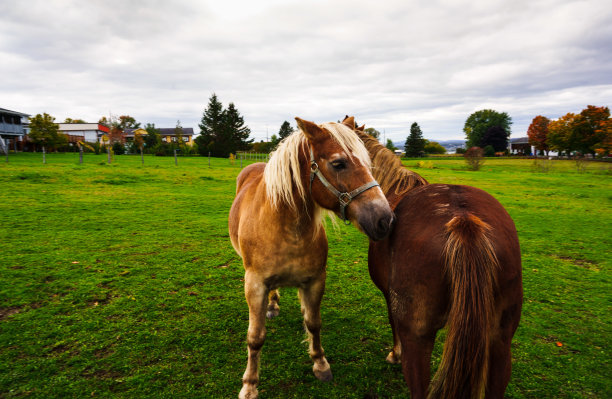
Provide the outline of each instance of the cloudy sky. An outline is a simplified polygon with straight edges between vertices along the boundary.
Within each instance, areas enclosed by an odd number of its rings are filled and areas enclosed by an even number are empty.
[[[213,91],[225,105],[233,101],[258,141],[277,132],[282,122],[297,116],[317,122],[335,121],[347,114],[355,115],[358,122],[385,132],[386,138],[403,141],[416,120],[427,139],[464,139],[463,124],[472,112],[490,107],[513,117],[512,137],[522,137],[534,116],[541,114],[554,119],[568,112],[578,112],[588,104],[612,106],[612,3],[608,0],[565,1],[561,0],[440,0],[331,1],[313,0],[162,0],[142,1],[120,0],[4,0],[0,2],[0,107],[31,114],[48,112],[62,122],[67,116],[95,122],[103,115],[129,114],[143,123],[155,123],[157,127],[174,127],[177,120],[199,133],[198,123]]]

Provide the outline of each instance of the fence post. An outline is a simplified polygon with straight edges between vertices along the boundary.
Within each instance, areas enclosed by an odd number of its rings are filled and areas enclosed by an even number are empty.
[[[240,156],[240,166],[242,170],[243,167],[243,158],[244,154],[241,153]]]
[[[43,152],[43,164],[46,164],[46,154],[45,147],[44,144],[42,148]]]
[[[83,162],[83,150],[82,146],[79,146],[79,164],[82,164]]]
[[[175,165],[178,166],[177,159],[177,151],[178,150],[174,149],[174,157]]]
[[[210,169],[211,166],[211,154],[209,151],[208,156],[208,165]]]
[[[140,147],[141,163],[144,166],[143,148],[141,147]]]

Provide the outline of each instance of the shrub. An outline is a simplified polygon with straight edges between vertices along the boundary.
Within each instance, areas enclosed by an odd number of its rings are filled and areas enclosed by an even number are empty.
[[[120,142],[115,142],[112,147],[114,155],[122,155],[125,153],[125,149],[124,145]]]
[[[434,168],[434,165],[432,161],[418,161],[416,165],[417,168],[432,169]]]
[[[484,163],[484,157],[483,159],[484,152],[482,148],[478,147],[471,147],[465,152],[464,156],[469,169],[475,171],[479,170]]]
[[[491,145],[487,145],[486,147],[485,145],[483,152],[484,152],[484,156],[488,157],[492,157],[495,156],[495,150],[493,146]]]
[[[456,148],[456,154],[464,154],[466,153],[466,149],[461,147],[457,147],[459,148]]]

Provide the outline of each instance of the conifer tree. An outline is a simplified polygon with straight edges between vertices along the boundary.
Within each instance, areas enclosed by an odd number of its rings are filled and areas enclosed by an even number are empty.
[[[250,133],[250,129],[245,125],[244,120],[235,106],[234,103],[230,103],[224,113],[224,117],[223,119],[225,132],[224,137],[229,145],[228,148],[228,155],[237,151],[246,150],[253,141],[253,139],[248,140]]]
[[[422,132],[418,124],[415,122],[411,125],[410,134],[406,140],[405,145],[405,151],[407,157],[419,157],[424,155],[425,140],[423,138]]]
[[[292,127],[288,121],[284,121],[280,128],[279,133],[278,131],[278,136],[281,140],[287,137],[294,132],[294,128]]]

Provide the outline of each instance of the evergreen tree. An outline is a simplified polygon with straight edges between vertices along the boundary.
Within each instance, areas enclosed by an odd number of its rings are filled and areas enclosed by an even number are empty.
[[[422,132],[418,124],[415,122],[411,125],[410,134],[406,140],[405,145],[405,151],[407,157],[421,157],[424,153],[425,141],[423,138]]]
[[[200,136],[196,137],[196,144],[201,155],[208,155],[209,151],[213,156],[220,157],[227,157],[231,153],[242,150],[246,150],[253,141],[253,139],[249,140],[250,130],[245,124],[243,118],[233,103],[229,104],[228,108],[224,110],[222,104],[217,98],[214,92],[209,101],[208,107],[204,112],[201,122],[199,126],[201,130]]]
[[[217,98],[216,94],[213,93],[209,100],[208,105],[203,114],[200,125],[200,134],[196,140],[199,150],[202,155],[207,155],[209,151],[215,156],[227,156],[220,149],[224,146],[221,142],[223,131],[222,132],[224,113],[222,103]]]
[[[247,150],[249,146],[253,141],[253,139],[248,140],[250,133],[250,129],[245,125],[244,120],[235,106],[234,103],[230,103],[224,114],[223,123],[224,121],[224,130],[227,130],[225,135],[229,142],[229,153],[235,153],[236,151]]]
[[[281,140],[287,137],[294,132],[294,128],[292,127],[288,121],[284,121],[280,128],[279,133],[278,131],[278,136]]]

